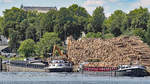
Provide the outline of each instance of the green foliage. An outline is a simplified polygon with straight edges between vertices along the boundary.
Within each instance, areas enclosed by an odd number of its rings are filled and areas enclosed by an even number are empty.
[[[54,28],[55,21],[57,13],[57,11],[55,10],[50,10],[49,12],[42,16],[42,17],[40,21],[40,28],[42,29],[39,29],[43,31],[40,31],[44,33],[43,34],[46,32],[53,32]]]
[[[0,17],[0,34],[2,34],[8,38],[10,38],[9,46],[15,53],[19,47],[21,42],[27,39],[31,39],[35,41],[36,43],[36,54],[39,56],[43,56],[47,57],[47,52],[51,52],[53,45],[59,43],[62,41],[66,40],[67,36],[72,36],[76,39],[77,39],[82,36],[81,35],[81,31],[82,32],[88,33],[86,35],[87,38],[102,38],[106,39],[116,37],[122,35],[133,35],[141,37],[143,41],[148,43],[149,45],[150,43],[150,21],[149,16],[150,14],[147,8],[142,8],[142,7],[135,9],[131,11],[127,14],[120,10],[116,10],[110,17],[106,18],[105,17],[104,10],[101,6],[96,8],[91,17],[88,13],[83,7],[76,5],[78,4],[74,4],[66,8],[63,7],[58,10],[51,10],[47,13],[39,13],[36,11],[25,11],[21,9],[17,8],[14,7],[10,9],[6,9],[3,13],[4,13],[4,16]]]
[[[10,29],[17,30],[16,27],[16,25],[19,25],[21,21],[22,21],[26,18],[26,14],[27,14],[25,11],[18,8],[13,7],[12,9],[7,9],[3,12],[4,14],[4,21],[3,34],[7,37],[9,37],[9,34],[12,32],[8,32],[9,30]]]
[[[24,10],[17,8],[14,7],[10,9],[6,9],[3,13],[4,13],[2,24],[3,25],[1,29],[4,36],[7,36],[5,37],[10,38],[9,47],[11,47],[13,52],[16,52],[18,47],[19,47],[19,41],[24,40],[25,40],[25,33],[24,35],[25,29],[21,26],[20,25],[20,24],[23,20],[27,18],[27,12],[24,11]]]
[[[87,21],[87,20],[89,16],[89,15],[85,9],[75,4],[73,5],[68,8],[60,8],[60,9],[57,14],[56,21],[55,19],[56,23],[54,27],[54,32],[57,32],[58,33],[60,38],[62,39],[60,40],[65,40],[67,36],[73,35],[72,36],[76,39],[78,39],[80,36],[82,31],[84,31]]]
[[[146,42],[150,45],[150,26],[147,30],[146,34],[145,35]]]
[[[134,28],[136,29],[126,30],[123,34],[123,35],[132,36],[137,36],[141,38],[144,42],[146,42],[146,38],[145,37],[146,31],[142,28]]]
[[[2,25],[3,21],[3,19],[4,18],[0,17],[0,36],[2,34],[2,30],[3,26],[2,27],[3,23]]]
[[[105,26],[107,27],[108,31],[109,31],[113,34],[115,35],[113,36],[117,36],[121,35],[126,28],[127,20],[126,14],[122,11],[120,10],[116,10],[105,22]]]
[[[105,19],[105,16],[103,7],[99,6],[101,7],[98,7],[95,9],[91,18],[89,18],[89,24],[87,26],[87,31],[90,32],[96,32],[94,33],[98,32],[102,32],[103,28],[103,23]]]
[[[71,13],[72,14],[77,16],[88,17],[89,17],[89,15],[86,10],[85,8],[81,7],[76,4],[71,5],[69,8],[68,8]]]
[[[106,34],[102,37],[105,39],[110,39],[114,37],[114,35],[110,33]]]
[[[144,34],[145,36],[145,30],[141,28],[136,28],[134,29],[128,30],[124,32],[124,35],[134,36],[138,36],[142,38],[145,38]]]
[[[10,38],[9,45],[10,49],[11,47],[12,52],[16,52],[19,47],[19,40],[18,42],[19,36],[19,32],[18,32],[14,30],[9,30],[10,33],[11,31],[9,38]]]
[[[22,60],[22,61],[26,58],[24,57],[10,57],[10,58],[3,56],[0,55],[0,59],[1,58],[4,60]]]
[[[31,25],[26,29],[26,39],[33,39],[34,41],[38,40],[35,38],[37,37],[36,34],[36,29],[34,25],[33,24],[29,24]]]
[[[101,38],[102,36],[101,32],[94,33],[92,32],[88,32],[86,35],[87,38]]]
[[[60,43],[60,39],[58,38],[58,34],[53,32],[48,33],[47,31],[43,36],[42,39],[41,37],[39,42],[37,42],[36,47],[36,53],[39,57],[40,56],[48,57],[48,53],[52,53],[53,44],[54,45],[59,44]]]
[[[128,17],[128,28],[142,28],[146,30],[147,28],[147,23],[149,19],[149,12],[147,8],[139,7],[141,8],[135,9],[129,12]]]
[[[147,26],[148,28],[145,34],[145,40],[144,41],[148,43],[150,46],[150,20],[149,18]]]
[[[22,41],[20,46],[18,50],[18,51],[20,55],[27,58],[27,57],[31,57],[34,56],[35,50],[35,42],[31,39],[26,39],[28,40],[24,40],[23,43]]]

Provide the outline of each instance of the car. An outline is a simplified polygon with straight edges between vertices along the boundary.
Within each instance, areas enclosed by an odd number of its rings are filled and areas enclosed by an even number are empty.
[[[1,55],[7,57],[8,58],[16,56],[16,53],[11,53],[5,52],[1,52]]]

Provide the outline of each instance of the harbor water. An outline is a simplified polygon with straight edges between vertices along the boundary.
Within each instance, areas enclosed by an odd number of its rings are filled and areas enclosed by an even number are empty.
[[[0,84],[150,84],[150,77],[114,77],[106,76],[90,75],[78,73],[56,73],[40,72],[0,72]]]

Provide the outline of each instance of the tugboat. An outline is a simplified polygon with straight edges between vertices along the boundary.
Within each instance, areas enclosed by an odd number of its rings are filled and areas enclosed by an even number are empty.
[[[60,60],[52,60],[49,64],[47,68],[45,69],[47,69],[51,72],[72,72],[73,70],[72,63],[68,62],[70,61]]]

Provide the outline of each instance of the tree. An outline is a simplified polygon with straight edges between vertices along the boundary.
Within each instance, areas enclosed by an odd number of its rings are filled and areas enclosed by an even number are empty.
[[[19,25],[18,23],[15,27],[15,30],[13,31],[17,31],[19,33],[18,36],[19,37],[18,40],[21,41],[25,40],[26,39],[25,36],[26,36],[25,33],[26,30],[29,25],[28,20],[27,19],[23,20]]]
[[[150,46],[150,28],[148,28],[146,33],[145,36],[146,41]]]
[[[37,40],[36,31],[36,29],[34,25],[33,24],[29,24],[31,25],[26,29],[26,39],[33,39],[35,42]]]
[[[86,35],[87,38],[101,38],[102,36],[101,32],[94,33],[92,32],[88,32]]]
[[[71,13],[72,14],[77,16],[88,17],[89,17],[89,15],[86,10],[85,8],[81,7],[76,4],[71,5],[69,8],[68,8]]]
[[[61,39],[61,40],[65,40],[65,39],[67,35],[66,36],[67,30],[68,29],[64,28],[64,25],[67,23],[69,23],[73,21],[73,17],[71,16],[70,11],[66,8],[60,8],[60,10],[58,12],[56,19],[56,25],[54,27],[54,32],[58,33],[58,34]]]
[[[127,21],[126,13],[124,13],[124,12],[120,10],[116,10],[107,20],[105,23],[105,25],[109,31],[113,34],[115,35],[113,36],[118,36],[122,34],[126,29]]]
[[[45,32],[53,32],[54,30],[55,21],[57,13],[57,10],[52,10],[54,9],[50,10],[49,12],[42,16],[41,20],[40,21],[40,27],[44,35]]]
[[[56,24],[54,28],[54,31],[58,33],[60,38],[62,39],[60,40],[65,40],[67,36],[73,35],[72,36],[76,39],[78,39],[80,36],[82,31],[84,31],[87,21],[87,20],[89,16],[89,15],[86,10],[82,7],[79,6],[75,4],[74,4],[68,8],[61,8],[58,12],[58,13],[57,17],[55,21],[56,21]]]
[[[22,22],[25,18],[26,19],[27,14],[24,10],[17,8],[14,7],[10,9],[6,9],[3,13],[4,13],[4,19],[3,26],[4,24],[3,29],[3,31],[4,37],[5,35],[8,39],[10,33],[12,32],[8,32],[9,30],[10,29],[17,30],[16,27],[16,25],[19,25],[21,21]]]
[[[0,17],[0,34],[2,34],[2,30],[3,26],[2,27],[3,23],[3,17]]]
[[[58,34],[53,32],[48,33],[47,31],[43,36],[42,39],[41,37],[39,42],[37,42],[36,47],[36,53],[38,56],[42,56],[47,57],[48,56],[47,53],[51,53],[52,51],[53,45],[59,44],[60,42],[60,38],[58,38]]]
[[[10,39],[9,44],[8,42],[10,49],[11,47],[12,52],[17,52],[17,50],[19,47],[20,46],[19,42],[18,38],[19,40],[19,32],[18,32],[14,30],[11,30],[10,28],[9,32],[11,32],[9,37]]]
[[[144,42],[145,40],[145,35],[146,31],[143,29],[141,28],[138,28],[134,29],[128,30],[123,33],[123,35],[134,36],[139,36]]]
[[[82,31],[86,32],[86,26],[88,23],[88,19],[90,16],[86,10],[85,8],[81,7],[76,4],[71,5],[69,8],[68,8],[71,13],[71,14],[73,18],[73,22],[71,23],[74,25],[70,25],[70,30],[75,30],[71,33],[67,35],[70,36],[70,35],[74,37],[76,39],[77,39],[81,36],[81,32],[84,32]]]
[[[24,40],[24,38],[25,34],[24,36],[25,29],[21,27],[20,28],[20,23],[25,19],[27,18],[27,12],[24,11],[24,10],[17,8],[14,7],[10,9],[6,9],[3,13],[4,13],[2,25],[3,25],[2,28],[2,32],[5,37],[10,38],[9,47],[11,47],[11,49],[15,52],[16,52],[18,47],[19,47],[19,41]]]
[[[150,46],[150,20],[149,18],[147,26],[148,28],[145,34],[145,40],[144,41],[148,43]]]
[[[27,39],[23,41],[20,46],[18,50],[19,54],[22,56],[27,57],[25,58],[30,57],[34,56],[35,50],[35,42],[31,39]]]
[[[139,7],[141,8],[135,9],[129,12],[128,17],[128,28],[142,28],[146,30],[147,30],[147,23],[149,19],[149,12],[147,8]]]
[[[89,18],[89,23],[87,27],[87,31],[90,32],[96,32],[94,33],[98,32],[102,32],[103,28],[103,23],[105,19],[105,16],[103,7],[99,6],[101,7],[98,7],[95,9],[91,18]]]

